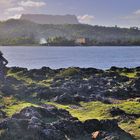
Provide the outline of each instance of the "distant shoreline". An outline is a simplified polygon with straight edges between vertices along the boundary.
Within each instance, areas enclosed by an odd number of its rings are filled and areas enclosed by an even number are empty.
[[[68,47],[72,48],[70,47],[75,48],[79,47],[83,48],[87,48],[91,47],[89,48],[100,47],[113,47],[111,48],[115,47],[113,48],[118,47],[140,47],[140,45],[113,45],[115,46],[111,45],[104,45],[96,46],[98,45],[94,46],[47,46],[43,45],[45,46],[41,45],[11,45],[13,46],[9,45],[5,45],[7,46],[0,45],[0,47],[36,47],[34,48],[39,47],[53,48],[61,48],[59,47],[63,48],[61,47],[70,48]]]

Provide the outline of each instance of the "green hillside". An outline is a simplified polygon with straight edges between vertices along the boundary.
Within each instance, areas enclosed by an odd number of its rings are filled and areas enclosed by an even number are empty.
[[[0,23],[0,45],[21,45],[28,44],[30,45],[35,44],[39,44],[41,38],[45,38],[46,40],[49,38],[60,37],[64,38],[68,40],[73,40],[79,38],[85,38],[89,39],[89,45],[140,45],[140,30],[136,29],[121,28],[117,27],[112,27],[94,26],[82,24],[68,25],[48,25],[50,24],[43,25],[37,24],[29,21],[21,20],[14,20],[12,19],[7,21],[3,22]]]

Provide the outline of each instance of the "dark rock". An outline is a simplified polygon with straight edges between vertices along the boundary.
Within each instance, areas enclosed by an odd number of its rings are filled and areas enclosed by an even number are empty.
[[[6,118],[7,117],[5,112],[1,110],[0,111],[0,118]]]
[[[88,120],[84,122],[84,126],[85,130],[89,133],[92,133],[94,131],[100,130],[101,127],[100,122],[99,120],[94,119],[92,120]]]
[[[127,67],[123,68],[123,70],[121,71],[128,73],[134,72],[134,70],[129,68],[125,68]]]
[[[92,134],[92,139],[95,140],[120,140],[120,136],[118,134],[106,132],[104,131],[97,131],[93,133]]]
[[[62,94],[64,95],[57,96],[54,100],[56,102],[64,104],[62,103],[66,104],[64,103],[69,104],[75,103],[75,101],[74,97],[66,93]]]
[[[5,105],[0,105],[0,109],[4,109],[5,107]]]
[[[67,139],[64,133],[61,131],[54,129],[56,130],[50,129],[44,129],[43,132],[45,136],[46,140],[67,140]]]
[[[102,138],[114,138],[118,133],[118,136],[123,136],[121,135],[127,134],[121,130],[118,126],[115,120],[104,120],[100,121],[96,120],[88,120],[83,123],[78,120],[77,118],[73,118],[68,112],[62,109],[58,109],[51,105],[45,105],[42,107],[29,107],[25,108],[18,113],[13,115],[12,118],[6,119],[1,122],[0,123],[0,129],[4,129],[5,130],[4,134],[0,137],[0,139],[5,140],[9,140],[8,137],[9,137],[16,140],[18,139],[29,140],[61,140],[74,139],[74,140],[83,138],[83,140],[85,139],[89,139],[89,134],[90,134],[95,131],[104,131],[104,133],[101,133]],[[132,140],[130,135],[130,140]],[[124,139],[119,139],[122,140]]]
[[[121,110],[120,108],[112,107],[109,111],[109,112],[111,115],[113,117],[121,115],[125,115],[126,114],[125,111]]]
[[[93,68],[82,68],[80,72],[82,73],[80,74],[87,75],[91,75],[89,76],[101,73],[103,73],[103,70],[101,70]]]
[[[140,91],[140,78],[136,78],[138,79],[134,79],[132,82],[132,87],[133,91],[137,91],[135,92]]]
[[[56,93],[52,91],[48,88],[43,89],[39,88],[34,90],[37,92],[37,96],[36,97],[40,99],[49,100],[56,96]]]
[[[110,71],[122,71],[124,69],[122,68],[117,67],[113,66],[112,66],[110,69]]]
[[[11,84],[10,86],[8,85],[4,85],[1,89],[1,90],[3,94],[3,96],[7,96],[14,95],[16,91],[15,92],[15,88],[14,90]]]
[[[119,127],[118,128],[117,120],[102,120],[100,121],[101,129],[102,130],[111,131],[115,130],[113,131],[117,131]]]
[[[9,69],[11,73],[26,72],[28,71],[27,68],[15,67],[13,67]]]
[[[83,96],[81,96],[77,94],[73,96],[75,97],[74,98],[75,102],[87,101],[87,98]]]
[[[54,125],[56,129],[60,130],[65,133],[68,137],[75,137],[82,134],[82,135],[86,134],[86,130],[85,132],[82,122],[79,121],[74,119],[75,120],[71,119],[70,120],[68,119],[66,120],[60,120],[60,121],[53,124]]]

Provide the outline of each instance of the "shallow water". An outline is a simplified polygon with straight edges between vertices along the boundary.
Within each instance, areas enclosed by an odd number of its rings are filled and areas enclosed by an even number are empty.
[[[110,66],[127,67],[133,67],[140,66],[140,47],[120,47],[122,46],[114,47],[39,47],[15,47],[11,46],[13,47],[0,47],[0,49],[4,54],[4,56],[8,59],[9,63],[8,67],[9,66],[15,66],[26,67],[30,69],[35,68],[40,68],[43,66],[54,68],[64,68],[73,66],[76,67],[93,67],[102,69],[106,69],[112,67]]]

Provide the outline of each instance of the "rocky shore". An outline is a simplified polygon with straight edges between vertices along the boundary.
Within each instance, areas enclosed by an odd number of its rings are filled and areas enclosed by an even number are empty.
[[[140,67],[128,69],[129,68],[122,68],[112,67],[107,70],[101,70],[93,68],[72,68],[54,70],[47,67],[44,67],[40,69],[34,69],[30,70],[23,68],[14,67],[12,68],[7,68],[7,73],[5,82],[0,85],[0,140],[129,140],[140,139]]]

